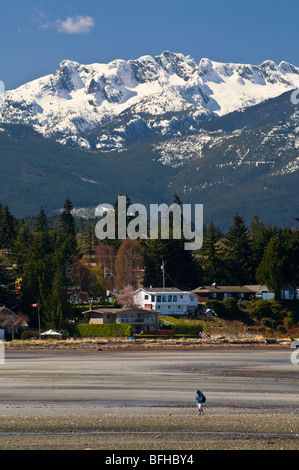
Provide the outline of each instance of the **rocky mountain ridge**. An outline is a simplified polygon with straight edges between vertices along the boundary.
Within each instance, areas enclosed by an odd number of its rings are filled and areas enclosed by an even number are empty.
[[[191,135],[201,129],[203,123],[252,106],[296,88],[296,84],[299,80],[299,68],[286,62],[277,63],[268,60],[259,65],[220,63],[203,58],[198,64],[192,57],[177,53],[165,52],[156,57],[144,56],[134,60],[115,60],[107,64],[96,63],[85,66],[68,59],[60,63],[55,73],[25,84],[15,90],[6,91],[4,102],[0,106],[0,122],[7,123],[28,125],[46,137],[52,138],[61,143],[85,149],[122,150],[139,140],[186,135]]]

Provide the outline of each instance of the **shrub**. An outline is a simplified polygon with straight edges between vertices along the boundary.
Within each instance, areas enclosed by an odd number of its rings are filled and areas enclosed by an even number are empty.
[[[221,317],[225,316],[225,307],[223,303],[223,302],[216,300],[210,300],[206,302],[206,306],[210,308],[220,317],[223,316]]]
[[[260,319],[265,318],[263,317],[268,317],[270,318],[272,314],[271,302],[267,300],[259,299],[261,300],[256,301],[254,307],[255,312],[257,317]]]
[[[21,340],[26,340],[31,339],[35,337],[36,337],[36,335],[33,331],[29,330],[26,330],[22,332],[21,336]]]
[[[232,297],[229,297],[223,301],[223,303],[225,310],[225,316],[228,318],[236,318],[240,312],[239,309],[238,304],[236,299]]]
[[[254,308],[254,312],[258,319],[270,318],[276,322],[276,323],[280,323],[282,321],[283,317],[283,309],[281,305],[274,301],[270,300],[265,300],[261,299],[257,301],[256,300]]]
[[[240,312],[236,298],[230,297],[222,301],[214,300],[210,300],[205,304],[214,311],[219,317],[228,318],[236,318],[240,313]]]
[[[277,322],[274,319],[265,317],[261,320],[263,324],[263,325],[268,327],[272,329],[276,329],[278,325],[277,326]]]
[[[281,334],[285,334],[287,332],[285,327],[283,325],[279,325],[277,328],[277,332],[279,332]]]
[[[299,320],[299,316],[298,312],[294,311],[289,311],[287,315],[287,321],[290,326],[293,325],[297,324]]]

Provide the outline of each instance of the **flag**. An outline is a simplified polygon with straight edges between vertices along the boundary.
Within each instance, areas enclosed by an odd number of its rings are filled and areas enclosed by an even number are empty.
[[[37,307],[38,306],[37,302],[36,304],[31,304],[32,307]]]

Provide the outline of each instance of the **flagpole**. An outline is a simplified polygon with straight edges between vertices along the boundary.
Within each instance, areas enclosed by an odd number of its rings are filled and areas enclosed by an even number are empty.
[[[38,312],[38,321],[39,337],[40,340],[41,336],[41,331],[40,316],[39,303],[34,303],[36,304],[31,304],[31,307],[35,307],[36,308],[37,306]]]
[[[39,331],[39,339],[41,339],[41,331],[40,322],[40,318],[39,303],[38,306],[38,317]]]

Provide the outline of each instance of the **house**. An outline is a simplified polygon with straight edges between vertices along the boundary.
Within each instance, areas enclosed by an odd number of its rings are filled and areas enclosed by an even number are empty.
[[[0,322],[1,326],[4,330],[4,335],[11,335],[12,339],[14,337],[14,333],[24,329],[28,328],[28,323],[27,325],[26,317],[22,314],[17,314],[8,308],[4,306],[3,306],[1,307],[0,308]]]
[[[255,299],[258,300],[258,299],[269,300],[274,298],[276,296],[275,295],[274,291],[269,291],[269,289],[264,285],[247,285],[244,287],[247,287],[253,291],[255,295]]]
[[[233,297],[240,301],[243,300],[248,300],[255,297],[254,291],[247,286],[219,286],[215,283],[210,286],[202,286],[195,289],[192,292],[197,295],[199,303],[207,302],[209,300],[225,300],[226,298]]]
[[[294,298],[299,299],[299,287],[297,287],[294,289],[291,285],[287,285],[283,287],[280,292],[280,296],[282,300],[294,300]]]
[[[159,311],[158,312],[163,315],[178,315],[186,314],[193,311],[197,308],[198,304],[197,296],[190,291],[185,291],[175,288],[147,288],[141,287],[135,292],[134,299],[134,304],[142,309]]]
[[[144,330],[156,330],[158,327],[158,317],[156,311],[147,311],[143,309],[133,306],[134,307],[120,308],[101,308],[88,311],[89,315],[89,324],[101,324],[118,323],[128,324],[132,326],[135,333],[139,333]]]

